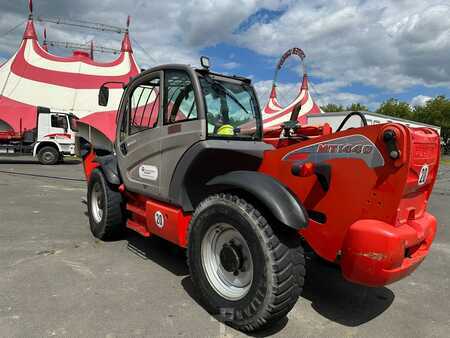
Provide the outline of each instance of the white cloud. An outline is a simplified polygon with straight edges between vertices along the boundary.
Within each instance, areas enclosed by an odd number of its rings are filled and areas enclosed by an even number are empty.
[[[431,0],[417,1],[401,1],[320,0],[312,2],[295,2],[284,15],[268,23],[256,23],[243,34],[234,36],[237,43],[268,56],[277,56],[287,49],[297,45],[306,51],[308,63],[312,66],[313,74],[322,78],[353,83],[358,82],[397,92],[402,91],[414,85],[421,84],[432,86],[446,86],[450,84],[450,59],[448,55],[450,48],[450,21],[445,19],[450,16],[450,6],[448,2]]]
[[[267,57],[271,61],[277,59],[285,50],[294,46],[301,47],[306,53],[309,72],[324,81],[313,88],[312,94],[319,104],[331,102],[346,104],[358,102],[374,106],[374,98],[347,92],[347,87],[355,83],[361,83],[380,88],[389,93],[401,92],[412,86],[423,84],[429,86],[450,86],[450,19],[450,5],[447,0],[425,0],[421,1],[393,0],[364,1],[358,0],[324,0],[306,1],[284,0],[196,0],[188,1],[176,0],[166,1],[124,0],[120,1],[62,0],[57,1],[39,0],[34,3],[36,15],[78,18],[124,26],[128,14],[132,16],[131,35],[137,60],[147,68],[160,63],[179,63],[198,64],[200,50],[223,42],[248,48]],[[121,36],[112,34],[82,31],[71,27],[47,24],[49,39],[78,42],[86,42],[95,37],[96,44],[119,48]],[[26,20],[26,1],[3,1],[0,7],[0,33],[6,32],[14,26]],[[3,38],[0,47],[0,58],[16,52],[25,24]],[[281,15],[270,20],[254,20],[246,31],[234,34],[242,23],[262,8],[273,10],[284,10]],[[288,101],[298,90],[300,84],[286,83],[279,86],[280,100]],[[256,87],[263,105],[270,91],[272,81],[256,81]],[[231,70],[243,63],[238,56],[231,53],[221,66]],[[37,23],[38,35],[42,35],[43,26]],[[112,59],[111,55],[97,55],[102,59]],[[70,53],[56,49],[57,53]],[[141,49],[136,42],[143,46],[146,52]]]
[[[369,102],[368,98],[365,96],[347,92],[338,92],[330,94],[321,96],[320,103],[318,104],[323,105],[325,105],[329,103],[333,103],[344,106],[345,107],[350,105],[353,103],[359,103],[367,105]]]
[[[371,97],[356,94],[347,92],[340,92],[341,88],[345,86],[346,82],[333,81],[325,82],[311,87],[311,81],[309,92],[315,102],[320,105],[325,105],[329,103],[339,104],[345,106],[355,103],[370,104]],[[289,104],[292,99],[294,99],[300,90],[300,83],[278,83],[277,88],[277,95],[279,102],[283,105]],[[263,106],[267,103],[272,86],[272,81],[268,80],[258,81],[254,84],[260,104]]]
[[[240,65],[239,63],[232,61],[231,62],[227,62],[222,64],[221,66],[226,69],[229,70],[231,70],[239,67]]]
[[[279,101],[282,105],[288,105],[299,93],[301,84],[297,83],[277,83],[277,97]],[[255,90],[256,90],[260,104],[263,106],[267,103],[271,90],[273,81],[269,80],[264,80],[262,81],[258,81],[254,83]]]
[[[263,81],[258,81],[253,83],[255,89],[258,97],[259,102],[262,108],[266,103],[267,103],[272,85],[272,81],[268,80],[261,80]]]
[[[432,99],[432,97],[422,95],[418,95],[413,98],[410,103],[411,106],[423,106],[427,103],[426,102]]]
[[[185,1],[180,0],[162,1],[129,0],[117,1],[98,1],[94,3],[88,0],[71,1],[67,0],[53,1],[38,0],[34,4],[35,16],[41,16],[81,19],[86,21],[101,22],[125,27],[126,15],[131,14],[131,36],[138,61],[148,64],[175,63],[198,64],[199,54],[200,49],[207,46],[212,46],[220,42],[228,40],[241,22],[262,7],[275,10],[284,6],[291,0],[213,0],[203,1],[199,0]],[[121,36],[115,34],[82,31],[73,27],[50,24],[46,24],[48,31],[48,38],[53,40],[83,43],[88,41],[95,36],[96,44],[120,49]],[[26,3],[16,1],[0,4],[0,33],[5,32],[15,25],[26,20],[27,10]],[[15,52],[21,39],[25,24],[1,40],[0,55],[10,55]],[[38,34],[42,35],[43,26],[36,23]],[[111,56],[97,55],[103,59],[111,59]],[[143,46],[146,52],[139,48],[136,41]],[[57,54],[62,51],[56,50]]]

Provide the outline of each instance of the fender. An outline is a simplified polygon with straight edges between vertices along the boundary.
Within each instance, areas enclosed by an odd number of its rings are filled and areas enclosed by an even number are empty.
[[[235,171],[214,178],[207,183],[208,186],[224,186],[238,188],[243,190],[255,197],[268,209],[277,220],[287,226],[297,230],[306,227],[309,221],[307,212],[302,204],[286,187],[270,176],[262,173],[249,171]]]
[[[60,146],[57,142],[50,140],[44,140],[39,142],[38,142],[34,145],[33,150],[33,157],[35,157],[37,153],[37,150],[41,144],[51,144],[55,146],[58,150],[59,154],[62,151]]]
[[[101,157],[97,157],[92,161],[99,164],[99,167],[102,171],[108,183],[112,184],[113,185],[119,185],[122,183],[120,177],[118,169],[117,157],[115,155],[111,154],[110,155],[100,156]]]
[[[122,182],[119,173],[117,159],[116,155],[109,151],[101,148],[96,148],[88,141],[82,137],[77,137],[77,151],[80,156],[83,160],[85,171],[86,176],[88,180],[93,169],[98,168],[102,171],[108,183],[115,185],[120,185]]]

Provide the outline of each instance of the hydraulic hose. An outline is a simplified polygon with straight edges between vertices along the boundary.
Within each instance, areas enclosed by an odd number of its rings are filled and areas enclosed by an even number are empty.
[[[364,126],[367,126],[367,122],[366,118],[363,113],[359,112],[360,111],[356,111],[348,114],[341,123],[336,131],[337,132],[338,132],[343,128],[346,123],[351,117],[356,115],[360,117],[362,121]]]

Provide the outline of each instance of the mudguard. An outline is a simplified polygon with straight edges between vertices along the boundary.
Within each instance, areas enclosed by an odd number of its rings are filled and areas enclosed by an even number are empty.
[[[214,178],[207,183],[208,186],[224,186],[241,189],[258,199],[272,214],[280,222],[287,226],[297,230],[306,227],[309,221],[308,215],[306,210],[301,203],[286,187],[270,176],[262,173],[249,171],[235,171]]]
[[[100,168],[105,176],[107,182],[113,185],[120,185],[121,181],[118,169],[117,157],[115,155],[111,154],[109,155],[101,156],[96,158],[93,162],[97,162],[100,166]]]
[[[87,179],[89,179],[92,171],[96,168],[99,168],[103,173],[108,183],[115,185],[119,185],[122,183],[120,177],[118,168],[117,157],[110,151],[106,149],[100,148],[95,148],[92,143],[91,143],[82,137],[78,137],[77,142],[78,152],[83,160],[84,168]]]

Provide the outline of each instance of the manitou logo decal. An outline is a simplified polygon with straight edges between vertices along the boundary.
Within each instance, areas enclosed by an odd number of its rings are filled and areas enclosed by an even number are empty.
[[[364,154],[368,154],[372,153],[373,149],[373,145],[361,144],[354,145],[352,144],[319,144],[317,148],[317,152],[320,153],[349,153]]]
[[[379,167],[384,165],[384,160],[380,152],[373,142],[370,139],[363,135],[353,135],[334,139],[327,141],[306,146],[292,151],[286,154],[283,158],[283,160],[292,161],[299,164],[307,162],[319,163],[323,161],[341,158],[342,159],[358,159],[362,160],[371,168]]]
[[[139,168],[139,177],[143,179],[154,181],[156,181],[158,177],[158,169],[156,166],[150,165],[141,165]]]

